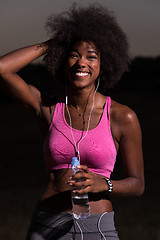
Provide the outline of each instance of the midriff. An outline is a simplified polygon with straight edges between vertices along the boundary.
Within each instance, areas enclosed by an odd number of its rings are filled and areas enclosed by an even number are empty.
[[[70,212],[72,211],[71,196],[71,188],[67,183],[67,181],[70,175],[70,169],[62,169],[60,170],[56,170],[48,174],[48,180],[46,186],[41,195],[40,198],[39,204],[42,206],[49,208],[54,209],[61,211]],[[90,206],[91,214],[95,214],[99,213],[110,212],[113,210],[111,201],[110,200],[108,194],[104,193],[105,192],[102,192],[98,193],[89,193],[89,202]]]

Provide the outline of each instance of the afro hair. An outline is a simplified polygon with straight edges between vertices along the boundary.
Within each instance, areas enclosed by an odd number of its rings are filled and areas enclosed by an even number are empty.
[[[94,44],[100,52],[101,60],[101,69],[100,78],[101,78],[99,90],[103,93],[104,92],[115,84],[128,69],[128,67],[130,60],[128,52],[128,41],[126,35],[122,30],[118,24],[112,12],[110,12],[107,8],[103,7],[97,3],[92,4],[87,7],[79,7],[74,3],[69,10],[56,15],[51,15],[47,20],[45,25],[49,34],[51,38],[51,44],[50,49],[44,60],[46,63],[55,81],[59,83],[63,86],[65,86],[65,73],[64,68],[66,59],[70,48],[75,42],[80,40],[84,41],[93,42]]]

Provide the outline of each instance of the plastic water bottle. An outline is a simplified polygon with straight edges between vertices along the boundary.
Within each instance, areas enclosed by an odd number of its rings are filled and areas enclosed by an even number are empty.
[[[86,218],[90,215],[90,211],[88,195],[87,193],[83,194],[74,193],[72,189],[71,191],[72,203],[72,210],[74,218],[78,219],[82,219]],[[77,158],[78,157],[73,157],[72,160],[71,164],[72,170],[72,175],[80,171],[77,167],[77,165],[80,165],[80,163]],[[77,181],[84,181],[84,179],[82,178]]]

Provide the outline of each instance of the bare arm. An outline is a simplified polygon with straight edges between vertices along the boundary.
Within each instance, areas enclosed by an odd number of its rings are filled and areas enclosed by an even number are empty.
[[[34,114],[39,114],[40,112],[41,96],[39,91],[35,88],[25,83],[25,82],[21,77],[17,75],[17,73],[20,69],[24,67],[34,60],[47,53],[47,52],[49,48],[49,41],[43,43],[30,46],[17,50],[6,55],[1,57],[0,60],[0,83],[4,89],[11,97],[17,101],[26,108],[32,112],[36,113]]]
[[[126,178],[118,181],[112,181],[114,189],[113,194],[115,194],[123,196],[136,195],[140,195],[143,193],[144,189],[144,170],[143,163],[142,142],[141,130],[140,127],[139,122],[135,113],[130,109],[126,107],[125,106],[119,122],[117,124],[117,128],[119,128],[120,135],[119,144],[120,149],[125,169],[126,174]]]
[[[130,109],[125,106],[115,104],[116,106],[116,110],[113,106],[114,109],[111,114],[112,122],[111,126],[112,128],[113,135],[117,142],[117,146],[119,145],[121,152],[126,172],[126,177],[121,180],[111,180],[113,186],[113,190],[112,194],[122,196],[137,196],[142,194],[144,190],[144,174],[143,161],[142,146],[142,142],[141,131],[139,123],[135,113]],[[88,192],[92,192],[96,193],[106,191],[108,190],[108,186],[106,182],[102,176],[91,173],[87,167],[81,165],[80,168],[85,172],[78,173],[75,179],[81,177],[85,177],[86,181],[77,183],[70,181],[69,184],[74,184],[76,187],[85,186],[85,188],[77,192],[81,193]]]

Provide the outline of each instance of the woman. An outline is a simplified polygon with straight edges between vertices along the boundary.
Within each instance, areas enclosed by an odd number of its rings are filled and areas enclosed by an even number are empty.
[[[141,132],[138,120],[135,113],[126,106],[120,104],[103,95],[109,87],[116,83],[128,68],[129,60],[127,39],[110,12],[96,3],[87,8],[78,8],[74,6],[67,12],[49,18],[46,24],[52,37],[49,41],[20,49],[0,58],[0,64],[1,84],[8,94],[26,108],[35,118],[44,138],[44,154],[48,175],[48,182],[41,195],[33,215],[27,238],[28,240],[47,239],[119,239],[114,224],[114,214],[109,194],[126,196],[133,195],[137,196],[142,194],[144,190],[143,157],[142,155]],[[17,72],[32,61],[43,55],[55,82],[63,87],[60,96],[49,97],[44,95],[34,86],[26,84]],[[72,217],[72,208],[70,192],[71,187],[79,194],[88,193],[91,216],[83,220],[77,220]],[[127,176],[121,180],[110,180],[110,176],[113,170],[119,148],[121,152]],[[78,157],[81,163],[79,167],[82,171],[71,177],[71,161],[74,156]],[[81,182],[76,181],[81,177],[85,179]]]

